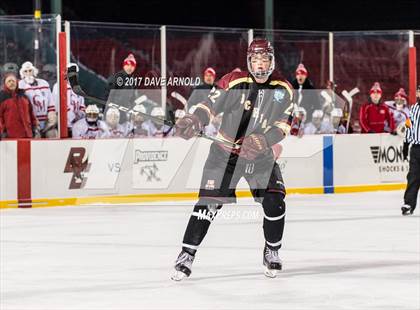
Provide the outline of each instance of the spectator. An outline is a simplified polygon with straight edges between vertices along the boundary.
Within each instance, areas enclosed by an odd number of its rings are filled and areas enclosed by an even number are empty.
[[[394,95],[394,101],[390,101],[386,102],[390,110],[394,120],[396,131],[402,134],[405,132],[405,123],[409,116],[409,111],[407,101],[408,97],[404,89],[400,88]]]
[[[67,120],[68,136],[72,138],[72,127],[74,123],[81,119],[85,117],[85,102],[83,97],[78,95],[73,92],[69,83],[67,81]],[[52,92],[54,100],[58,106],[60,101],[58,83],[55,83],[53,87],[53,92]]]
[[[295,136],[302,137],[304,133],[306,118],[306,114],[307,116],[306,110],[302,107],[298,107],[294,112],[294,117],[291,125],[291,129],[290,134]]]
[[[81,119],[74,124],[72,132],[73,134],[73,138],[86,138],[90,139],[101,138],[105,138],[110,136],[109,131],[105,122],[99,120],[99,108],[95,105],[88,105],[86,109],[86,113],[85,118]]]
[[[116,108],[112,107],[107,110],[105,117],[105,121],[109,131],[110,137],[117,138],[121,138],[126,136],[126,131],[124,127],[119,123],[120,121],[120,111]]]
[[[18,89],[18,80],[16,74],[12,72],[5,73],[2,90],[0,92],[0,133],[1,137],[12,138],[26,138],[39,137],[39,125],[33,112],[32,106],[22,90]]]
[[[53,98],[50,88],[49,84],[45,80],[37,78],[38,70],[39,69],[35,68],[31,62],[28,61],[21,65],[20,74],[21,79],[19,82],[19,88],[23,90],[30,101],[35,115],[39,122],[41,131],[46,133],[45,128],[47,124],[49,114],[56,114],[55,104]],[[50,115],[50,120],[54,120],[54,117]]]
[[[395,129],[394,120],[390,112],[388,107],[381,100],[382,94],[382,90],[379,83],[376,81],[370,90],[370,95],[367,103],[363,104],[360,109],[360,117],[359,117],[362,133],[384,133],[388,125],[388,132],[395,134]]]
[[[201,85],[197,86],[193,89],[192,93],[187,102],[187,105],[188,109],[197,104],[206,100],[208,95],[209,95],[210,91],[214,86],[215,81],[216,77],[216,72],[213,68],[209,67],[204,70],[203,75],[203,81],[204,81]]]
[[[320,104],[318,94],[315,89],[312,83],[308,77],[308,71],[302,63],[298,65],[298,66],[295,72],[295,79],[291,83],[294,89],[296,90],[295,93],[296,102],[299,106],[304,108],[308,112],[306,113],[311,113],[315,110],[320,108]]]
[[[115,74],[108,78],[108,87],[106,91],[106,99],[110,102],[112,102],[125,107],[129,109],[134,105],[134,101],[136,98],[136,92],[135,90],[138,86],[134,80],[134,73],[137,67],[137,63],[134,55],[130,53],[124,60],[122,65],[123,69]]]
[[[304,130],[304,134],[306,135],[319,134],[323,133],[321,128],[323,117],[324,116],[322,110],[318,110],[320,109],[313,111],[312,116],[312,121],[305,126]]]

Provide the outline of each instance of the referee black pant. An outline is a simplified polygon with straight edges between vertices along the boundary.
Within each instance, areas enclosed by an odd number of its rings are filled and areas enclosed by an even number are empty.
[[[404,196],[404,203],[410,206],[410,207],[414,208],[416,207],[418,192],[419,194],[420,182],[420,145],[412,145],[410,153],[409,172],[407,176],[407,187]]]

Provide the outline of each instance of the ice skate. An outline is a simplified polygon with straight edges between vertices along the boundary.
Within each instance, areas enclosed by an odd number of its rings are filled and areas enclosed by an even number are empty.
[[[171,277],[172,280],[176,281],[180,281],[190,276],[191,272],[192,264],[194,260],[194,256],[184,251],[181,251],[175,263],[175,270],[172,276]]]
[[[406,204],[405,204],[401,207],[402,215],[404,215],[404,216],[413,214],[414,210],[414,207],[412,207]]]
[[[270,249],[267,245],[265,245],[263,255],[263,263],[265,267],[265,269],[264,273],[267,277],[271,278],[275,278],[278,272],[278,271],[282,270],[282,262],[279,257],[278,255],[278,251]]]

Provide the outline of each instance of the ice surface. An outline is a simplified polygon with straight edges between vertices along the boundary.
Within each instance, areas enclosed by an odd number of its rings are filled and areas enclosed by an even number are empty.
[[[329,195],[290,195],[287,199],[288,208],[281,256],[285,267],[278,278],[270,279],[263,276],[262,255],[263,239],[261,219],[262,210],[250,200],[241,200],[239,205],[224,206],[225,216],[220,216],[213,224],[197,255],[191,277],[184,282],[176,283],[170,280],[173,263],[179,252],[183,234],[193,202],[159,203],[143,205],[95,206],[4,210],[0,212],[1,224],[1,252],[0,309],[37,309],[41,310],[84,309],[229,309],[420,309],[420,219],[418,209],[411,217],[401,217],[400,210],[402,191]],[[238,211],[247,218],[228,217]],[[256,212],[259,216],[252,219],[246,211]]]

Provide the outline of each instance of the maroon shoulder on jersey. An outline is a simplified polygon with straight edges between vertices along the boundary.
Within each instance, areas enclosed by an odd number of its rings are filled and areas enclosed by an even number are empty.
[[[234,81],[239,79],[244,78],[250,77],[250,74],[247,72],[249,71],[243,71],[239,72],[231,72],[223,76],[216,84],[219,88],[223,89],[227,89],[228,88],[230,83]]]

